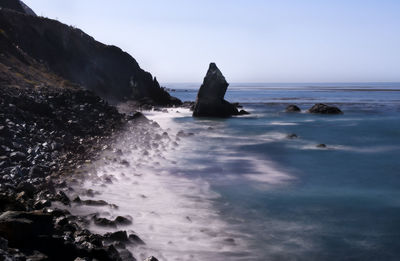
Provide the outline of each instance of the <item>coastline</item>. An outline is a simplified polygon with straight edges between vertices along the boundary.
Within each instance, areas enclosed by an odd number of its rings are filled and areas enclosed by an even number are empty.
[[[0,198],[1,204],[0,228],[1,244],[1,255],[13,259],[18,258],[72,260],[78,257],[88,257],[103,260],[134,260],[128,251],[119,251],[110,243],[113,234],[102,236],[90,233],[85,227],[84,218],[69,214],[64,208],[71,205],[72,200],[66,195],[71,189],[70,185],[78,182],[78,176],[85,179],[84,166],[89,165],[105,150],[109,147],[116,135],[123,130],[127,123],[134,122],[138,123],[143,118],[139,113],[134,116],[126,116],[89,91],[71,88],[41,88],[34,90],[24,88],[2,87],[1,104],[1,170]],[[95,200],[91,202],[81,202],[80,204],[96,204]]]

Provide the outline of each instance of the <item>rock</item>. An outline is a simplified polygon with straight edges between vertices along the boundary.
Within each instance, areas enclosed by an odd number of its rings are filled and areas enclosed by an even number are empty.
[[[239,115],[239,111],[237,110],[236,106],[224,100],[224,98],[228,85],[229,85],[219,69],[217,67],[215,63],[210,63],[209,69],[199,90],[195,104],[193,112],[193,117],[229,117],[233,115]]]
[[[106,201],[102,200],[81,200],[80,202],[85,205],[94,206],[105,206],[109,204]],[[80,201],[75,201],[75,200],[73,201],[78,203]]]
[[[107,240],[114,241],[126,242],[130,240],[129,239],[126,231],[115,231],[117,232],[108,233],[104,234],[104,238]]]
[[[131,242],[137,245],[145,245],[145,243],[140,237],[135,234],[130,234],[129,237],[128,237]]]
[[[124,249],[120,251],[119,254],[122,260],[127,261],[136,261],[136,260],[133,256],[131,252],[125,249]]]
[[[243,110],[240,110],[238,115],[249,115],[250,113],[242,109]]]
[[[115,222],[120,225],[127,225],[132,224],[132,221],[130,217],[129,218],[121,216],[117,216],[119,217],[116,217]]]
[[[48,172],[48,168],[43,167],[41,166],[36,165],[32,167],[31,167],[29,171],[29,175],[32,177],[44,177],[46,173],[47,170]]]
[[[35,186],[31,183],[29,182],[25,182],[25,181],[18,184],[17,189],[17,191],[24,192],[31,198],[36,191],[36,190]]]
[[[130,115],[129,120],[134,120],[136,122],[144,123],[148,123],[151,121],[148,118],[143,115],[144,114],[140,112],[135,112],[131,117]]]
[[[329,106],[325,104],[319,103],[317,104],[316,104],[309,109],[308,112],[312,113],[327,114],[343,114],[343,112],[338,108],[333,106]]]
[[[0,238],[0,249],[2,250],[6,250],[8,247],[8,241],[5,239],[1,237]]]
[[[57,201],[59,201],[65,205],[70,205],[70,200],[66,194],[62,191],[58,191],[57,194],[56,194],[54,199]]]
[[[144,260],[145,261],[158,261],[158,259],[152,256],[149,257]]]
[[[18,151],[16,152],[14,152],[10,153],[10,156],[11,160],[18,162],[24,160],[26,158],[26,154],[22,152]]]
[[[27,256],[27,260],[32,261],[47,261],[49,260],[48,256],[38,251],[34,251],[33,255]]]
[[[39,211],[26,212],[20,211],[8,211],[3,213],[0,217],[0,236],[7,239],[10,247],[23,247],[31,243],[31,240],[35,240],[37,238],[41,235],[49,235],[53,231],[52,220],[52,215]]]
[[[287,137],[287,138],[291,139],[298,138],[298,135],[293,133],[292,134],[288,134]]]
[[[296,105],[290,105],[288,106],[287,106],[285,111],[288,112],[299,112],[302,110]]]
[[[116,227],[116,225],[115,221],[110,220],[106,218],[100,218],[96,216],[94,217],[93,218],[94,224],[98,226],[107,227]]]
[[[320,148],[325,148],[328,146],[325,144],[318,144],[317,147]]]

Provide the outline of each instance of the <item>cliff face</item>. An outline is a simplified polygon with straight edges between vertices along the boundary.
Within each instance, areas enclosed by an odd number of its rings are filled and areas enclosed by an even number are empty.
[[[36,16],[36,14],[26,5],[21,1],[19,0],[1,0],[0,7],[9,9],[13,10],[17,12],[24,13],[30,15]]]
[[[18,9],[17,1],[6,0],[6,2],[13,2],[16,6],[12,11],[1,4],[4,8],[0,9],[0,30],[2,46],[12,45],[14,48],[0,50],[4,54],[13,55],[20,61],[19,55],[15,56],[15,49],[30,57],[64,79],[82,86],[93,91],[103,98],[112,101],[119,101],[127,99],[141,100],[160,105],[175,105],[180,104],[179,100],[170,96],[148,72],[142,70],[134,58],[117,47],[102,44],[80,30],[50,19],[28,15]]]

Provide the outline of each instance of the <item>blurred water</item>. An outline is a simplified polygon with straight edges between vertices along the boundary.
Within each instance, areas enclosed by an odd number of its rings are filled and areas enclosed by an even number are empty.
[[[227,119],[193,118],[188,108],[170,108],[167,113],[156,111],[145,112],[146,116],[158,122],[161,129],[134,124],[127,129],[99,162],[94,163],[82,188],[101,192],[95,197],[119,206],[120,208],[76,206],[73,211],[79,214],[97,213],[112,220],[119,215],[130,215],[134,224],[117,228],[136,232],[147,244],[137,246],[127,245],[139,261],[153,254],[160,260],[244,260],[249,261],[280,260],[400,260],[400,84],[379,84],[233,84],[228,90],[226,97],[229,101],[242,103],[251,114]],[[318,101],[339,106],[344,111],[344,115],[314,115],[306,113],[285,113],[285,106],[295,103],[305,111]],[[170,93],[183,100],[195,100],[199,84],[171,84],[166,87],[176,90]],[[92,224],[89,229],[102,233],[116,229],[97,227]],[[298,138],[288,139],[288,134],[296,134]],[[326,144],[326,148],[316,147],[321,143]]]
[[[400,142],[400,84],[340,84],[288,85],[238,84],[228,88],[226,99],[233,102],[242,102],[252,115],[225,119],[193,119],[189,112],[183,117],[173,119],[175,124],[186,131],[195,133],[175,155],[179,163],[173,172],[184,173],[185,177],[206,180],[211,186],[211,190],[221,195],[214,203],[222,219],[243,232],[249,245],[249,250],[256,254],[255,260],[400,260],[400,254]],[[344,111],[344,115],[313,115],[305,113],[292,114],[283,112],[287,104],[295,103],[306,110],[318,101],[338,106]],[[184,100],[194,100],[197,92],[193,84],[183,85],[166,85],[175,91],[170,93]],[[297,133],[298,138],[288,139],[287,134]],[[321,143],[327,144],[327,148],[315,147]]]

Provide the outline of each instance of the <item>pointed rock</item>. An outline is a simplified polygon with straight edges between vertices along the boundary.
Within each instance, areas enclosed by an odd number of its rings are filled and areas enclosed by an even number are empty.
[[[209,68],[202,84],[199,90],[196,101],[194,106],[193,117],[229,117],[233,115],[238,115],[240,114],[235,105],[232,104],[223,99],[229,84],[227,82],[225,78],[221,72],[218,68],[215,63],[210,63]]]

